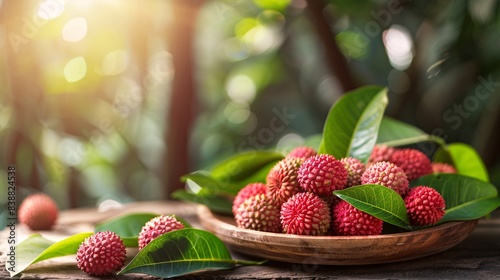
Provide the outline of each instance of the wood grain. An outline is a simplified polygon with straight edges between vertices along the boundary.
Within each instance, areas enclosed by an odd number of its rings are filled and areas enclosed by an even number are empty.
[[[235,250],[266,259],[295,263],[317,264],[324,265],[353,265],[385,263],[413,259],[438,253],[446,250],[456,245],[465,239],[475,228],[478,220],[445,223],[441,225],[421,230],[410,232],[369,236],[304,236],[270,233],[237,228],[232,217],[214,214],[206,206],[198,206],[198,215],[203,226],[215,234],[228,245]]]

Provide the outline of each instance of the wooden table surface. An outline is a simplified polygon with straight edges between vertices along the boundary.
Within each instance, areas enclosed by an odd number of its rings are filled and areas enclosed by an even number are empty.
[[[481,219],[472,234],[456,246],[444,252],[414,260],[386,264],[355,266],[323,266],[285,263],[272,261],[262,266],[245,266],[226,271],[219,271],[207,272],[186,277],[179,277],[179,279],[430,279],[500,279],[500,210],[496,210],[492,215],[491,219]],[[161,214],[176,214],[188,220],[194,227],[201,228],[196,216],[196,205],[173,201],[164,202],[146,202],[129,204],[121,209],[116,209],[100,212],[95,209],[75,209],[62,211],[55,229],[49,232],[40,232],[48,239],[58,240],[73,234],[86,231],[92,231],[93,225],[97,222],[110,217],[126,213],[139,212],[153,212]],[[14,277],[20,279],[157,279],[157,278],[141,274],[132,274],[99,278],[88,276],[77,268],[74,256],[60,258],[43,261],[30,267],[19,276]],[[5,257],[7,236],[8,232],[4,230],[0,234],[0,279],[10,278],[5,268]],[[22,225],[17,225],[18,243],[32,233]],[[242,259],[248,258],[233,252],[235,258]]]

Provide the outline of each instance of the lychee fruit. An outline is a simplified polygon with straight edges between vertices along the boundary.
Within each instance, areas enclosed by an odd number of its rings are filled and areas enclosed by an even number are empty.
[[[266,194],[267,190],[267,188],[266,184],[258,182],[254,183],[252,183],[248,184],[240,190],[233,200],[232,211],[235,216],[236,212],[236,211],[241,203],[250,197],[254,196],[258,194]]]
[[[332,214],[332,226],[333,234],[343,236],[377,235],[382,233],[383,225],[383,221],[356,208],[347,202],[345,201],[341,201],[333,207]]]
[[[345,158],[343,158],[340,160],[343,164],[348,173],[347,182],[346,187],[350,187],[354,186],[362,184],[361,183],[361,177],[365,170],[365,165],[359,160],[355,158],[349,157]]]
[[[409,181],[413,180],[424,175],[430,174],[433,172],[431,162],[427,156],[419,150],[411,149],[401,149],[394,152],[391,157],[390,161],[403,169],[406,174]]]
[[[455,168],[451,165],[446,163],[442,163],[434,162],[432,164],[433,173],[457,173]]]
[[[304,161],[299,169],[298,178],[300,185],[304,190],[315,193],[320,196],[326,196],[331,195],[333,191],[345,188],[347,181],[348,173],[343,164],[332,155],[324,154],[320,154],[308,158]]]
[[[238,227],[246,229],[250,229],[260,231],[277,233],[281,232],[280,213],[280,207],[277,202],[262,194],[258,194],[245,200],[238,208],[235,215],[235,220]]]
[[[58,209],[57,205],[51,197],[42,193],[38,193],[27,196],[20,205],[18,212],[18,216],[20,223],[27,225],[31,230],[50,230],[56,222],[58,215]]]
[[[409,183],[406,175],[403,169],[392,163],[384,161],[380,162],[377,162],[368,167],[363,174],[361,180],[361,184],[376,184],[385,186],[390,188],[395,191],[403,197],[406,195],[409,190]]]
[[[77,265],[81,270],[90,275],[99,276],[113,274],[122,268],[126,259],[126,248],[121,238],[116,233],[109,231],[104,232],[98,232],[85,239],[80,246],[77,252]]]
[[[283,229],[284,232],[288,234],[307,235],[326,235],[329,228],[331,220],[330,211],[327,203],[315,194],[307,192],[295,194],[286,202],[282,205],[280,213],[280,218]]]
[[[432,188],[427,186],[418,186],[411,189],[407,196],[404,199],[410,224],[414,226],[426,226],[433,225],[439,221],[444,216],[446,207],[444,199],[439,192]]]
[[[286,202],[290,197],[302,190],[299,183],[298,178],[298,171],[303,161],[303,158],[285,158],[277,163],[269,172],[266,178],[267,192],[267,196],[272,199],[276,200],[280,204]]]
[[[317,155],[317,151],[313,148],[306,146],[300,146],[295,148],[287,154],[286,158],[299,158],[306,159],[312,156],[313,156]]]
[[[384,145],[375,145],[369,158],[367,164],[367,166],[372,164],[376,162],[387,161],[389,161],[391,156],[396,150],[395,148]]]
[[[139,249],[142,249],[153,240],[159,236],[166,233],[176,230],[182,229],[185,227],[183,223],[179,222],[174,216],[166,215],[160,215],[148,221],[142,228],[140,234],[139,232],[138,241]]]

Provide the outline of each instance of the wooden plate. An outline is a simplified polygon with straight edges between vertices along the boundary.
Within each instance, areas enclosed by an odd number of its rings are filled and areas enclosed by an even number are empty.
[[[233,217],[220,215],[213,213],[206,207],[199,205],[198,210],[198,216],[201,224],[208,230],[216,235],[233,250],[250,255],[272,260],[295,263],[330,265],[354,265],[384,263],[414,259],[444,251],[456,245],[466,238],[475,228],[478,220],[443,223],[444,224],[419,231],[371,236],[356,236],[352,237],[334,236],[305,236],[270,233],[244,229],[236,227]]]

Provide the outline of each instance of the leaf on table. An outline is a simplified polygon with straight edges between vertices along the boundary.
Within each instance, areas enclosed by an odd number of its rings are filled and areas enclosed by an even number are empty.
[[[475,149],[469,145],[462,143],[452,143],[444,147],[440,147],[436,152],[434,158],[434,162],[443,162],[451,164],[456,168],[458,174],[476,178],[488,182],[489,178],[487,170],[481,158]]]
[[[409,222],[404,201],[398,193],[387,187],[380,185],[369,184],[365,185],[356,186],[333,192],[335,195],[351,204],[356,208],[388,223],[400,227],[409,229]]]
[[[476,178],[455,174],[431,174],[416,179],[411,182],[411,187],[420,186],[429,186],[437,190],[444,198],[446,205],[446,211],[444,216],[439,223],[443,223],[448,221],[461,220],[469,220],[481,218],[499,207],[499,202],[497,189],[492,184]]]
[[[97,223],[95,226],[94,232],[111,231],[119,235],[122,240],[123,240],[126,247],[138,247],[138,236],[144,225],[150,220],[160,215],[161,214],[149,213],[131,213],[133,214],[122,215]],[[189,223],[180,217],[173,215],[177,220],[184,224],[185,227],[191,227]]]
[[[160,236],[152,241],[138,253],[134,259],[124,268],[117,274],[136,273],[142,273],[164,278],[169,278],[207,270],[219,270],[230,269],[239,264],[257,265],[261,263],[253,262],[246,262],[233,260],[228,250],[222,241],[212,233],[206,231],[190,228],[192,229],[183,229],[167,233]]]
[[[93,234],[91,231],[74,235],[58,242],[54,242],[47,239],[38,234],[34,234],[30,236],[25,240],[16,246],[16,262],[17,262],[15,271],[9,271],[11,277],[20,273],[31,265],[41,261],[53,258],[76,254],[80,245],[85,239]],[[8,264],[6,263],[6,269]]]
[[[354,157],[364,162],[368,159],[376,142],[380,123],[382,119],[385,109],[388,103],[387,93],[387,89],[375,86],[363,87],[347,93],[337,100],[330,110],[325,123],[323,131],[323,138],[319,149],[319,153],[329,153],[337,158],[350,157]]]
[[[385,116],[382,120],[380,126],[376,143],[378,144],[390,146],[399,146],[413,144],[425,141],[428,141],[432,139],[432,137],[424,132],[420,129],[412,125],[393,119],[389,117]]]
[[[229,183],[241,181],[251,176],[265,166],[273,162],[277,162],[285,157],[282,153],[275,151],[252,150],[254,151],[248,151],[237,154],[222,162],[213,167],[210,173],[213,178],[223,182],[229,182]],[[235,195],[239,189],[238,189],[231,194]]]

